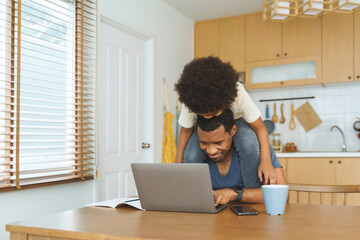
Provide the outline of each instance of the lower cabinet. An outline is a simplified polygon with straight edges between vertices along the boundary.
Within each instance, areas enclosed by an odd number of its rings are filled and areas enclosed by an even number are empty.
[[[281,164],[286,166],[284,169],[288,183],[297,184],[331,185],[360,185],[360,158],[280,158],[279,160]],[[310,204],[320,204],[320,193],[312,193],[309,198],[308,193],[299,193],[299,203],[308,203],[310,199]],[[353,205],[360,206],[360,194],[347,194],[347,205]],[[335,194],[334,199],[334,204],[339,205],[343,205],[344,195],[342,194]],[[331,204],[332,200],[332,194],[323,194],[323,204]],[[297,203],[297,192],[290,192],[290,203]]]
[[[287,177],[287,162],[286,158],[278,158],[279,161],[282,166],[286,179]]]

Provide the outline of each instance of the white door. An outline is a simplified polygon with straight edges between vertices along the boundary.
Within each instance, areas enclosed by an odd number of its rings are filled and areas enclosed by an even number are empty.
[[[131,169],[131,163],[150,162],[152,150],[148,148],[142,149],[143,143],[151,145],[149,133],[146,129],[151,127],[146,119],[150,119],[148,110],[152,108],[152,100],[147,98],[153,94],[147,93],[149,84],[152,78],[149,74],[149,66],[153,66],[149,57],[147,41],[142,39],[101,21],[99,31],[99,70],[97,102],[97,135],[98,149],[99,171],[98,185],[99,189],[99,200],[101,201],[121,197],[133,196],[137,195],[136,188]]]

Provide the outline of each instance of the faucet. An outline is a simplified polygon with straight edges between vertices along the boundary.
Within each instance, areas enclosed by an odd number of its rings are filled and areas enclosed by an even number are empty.
[[[346,148],[346,144],[344,135],[343,131],[337,126],[335,125],[331,127],[330,130],[331,131],[335,128],[339,130],[341,134],[343,139],[342,152],[346,152],[347,151]]]

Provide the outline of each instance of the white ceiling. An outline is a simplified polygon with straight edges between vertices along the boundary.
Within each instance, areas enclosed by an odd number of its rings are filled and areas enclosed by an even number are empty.
[[[263,0],[162,0],[182,13],[186,15],[195,21],[205,20],[209,19],[226,17],[231,16],[244,14],[254,12],[262,11],[263,4]]]

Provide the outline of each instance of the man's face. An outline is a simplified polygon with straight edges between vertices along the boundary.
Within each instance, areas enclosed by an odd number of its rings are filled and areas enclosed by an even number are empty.
[[[203,113],[199,113],[196,115],[199,115],[205,118],[205,119],[209,119],[213,117],[218,116],[224,111],[222,110],[220,110],[216,112]]]
[[[231,133],[225,131],[225,129],[223,125],[220,126],[220,127],[213,131],[209,132],[204,131],[198,127],[197,129],[199,138],[200,146],[201,150],[203,151],[205,155],[209,157],[212,161],[217,162],[221,161],[226,155],[231,148],[232,144],[232,139],[237,130],[236,125],[234,125],[230,132]]]

